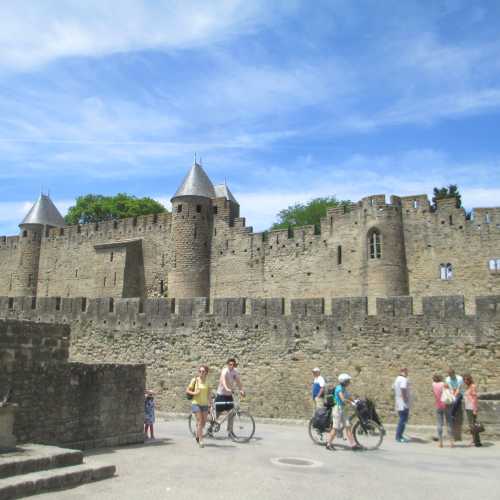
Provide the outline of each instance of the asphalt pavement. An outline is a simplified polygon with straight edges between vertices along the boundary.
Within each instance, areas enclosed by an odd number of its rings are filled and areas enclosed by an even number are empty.
[[[387,435],[380,449],[373,451],[352,451],[346,448],[346,441],[337,441],[337,451],[330,451],[311,442],[305,426],[257,423],[255,438],[247,444],[235,443],[225,437],[207,440],[204,448],[200,449],[188,432],[186,419],[156,422],[156,440],[137,445],[91,451],[86,454],[87,460],[96,463],[116,464],[117,477],[64,491],[38,495],[38,499],[67,500],[100,499],[104,500],[183,499],[239,499],[287,500],[344,499],[396,500],[409,499],[442,500],[446,498],[496,500],[500,499],[500,443],[486,442],[483,448],[468,447],[464,442],[451,449],[447,447],[440,450],[434,442],[418,438],[409,443],[395,443],[392,434]]]

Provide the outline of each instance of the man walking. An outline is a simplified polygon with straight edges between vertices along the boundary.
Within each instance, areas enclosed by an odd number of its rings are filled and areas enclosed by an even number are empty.
[[[399,419],[396,431],[396,441],[402,443],[410,442],[404,436],[404,432],[409,415],[411,401],[410,384],[408,378],[408,368],[401,368],[400,373],[396,378],[393,387],[395,394],[395,408],[399,415]]]
[[[320,368],[316,367],[312,371],[313,377],[312,388],[313,412],[317,409],[323,406],[325,394],[325,382],[324,378],[320,374]]]

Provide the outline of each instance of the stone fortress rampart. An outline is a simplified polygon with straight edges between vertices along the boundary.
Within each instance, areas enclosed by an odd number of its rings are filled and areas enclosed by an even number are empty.
[[[376,297],[409,295],[416,298],[439,295],[464,295],[469,305],[476,296],[500,294],[500,208],[476,208],[470,218],[456,203],[454,198],[439,200],[435,209],[425,195],[401,197],[393,196],[388,204],[384,195],[369,196],[349,206],[330,208],[318,227],[308,226],[294,229],[254,233],[239,214],[239,205],[226,186],[216,191],[199,165],[195,165],[190,173],[205,180],[205,191],[180,189],[172,199],[172,212],[92,224],[54,227],[49,225],[21,224],[21,235],[13,237],[0,237],[0,294],[11,296],[70,297],[165,297],[184,298],[201,297],[306,298],[368,296],[370,312],[375,312]]]
[[[429,379],[434,371],[442,372],[451,364],[459,371],[470,371],[478,379],[480,391],[498,390],[500,349],[500,208],[476,208],[470,218],[454,198],[439,200],[434,208],[425,195],[391,198],[388,204],[384,195],[369,196],[354,204],[329,209],[319,226],[255,233],[240,215],[239,205],[227,186],[214,186],[199,164],[195,163],[172,198],[172,213],[67,227],[49,198],[43,194],[20,224],[21,232],[17,237],[0,237],[0,317],[69,325],[71,329],[70,355],[73,362],[146,363],[148,383],[157,393],[161,410],[186,411],[184,388],[199,363],[208,363],[212,369],[211,378],[215,384],[217,372],[229,356],[239,357],[252,411],[261,416],[304,417],[311,413],[308,397],[311,367],[321,365],[330,384],[342,370],[355,376],[355,391],[375,398],[386,418],[392,416],[392,381],[400,366],[408,365],[416,390],[414,420],[428,423],[434,418]]]
[[[186,412],[189,404],[184,397],[185,386],[200,363],[208,363],[211,369],[210,380],[215,386],[219,370],[229,356],[239,357],[241,371],[248,393],[248,404],[256,415],[270,417],[307,417],[311,410],[308,394],[311,367],[319,365],[330,384],[340,372],[347,371],[354,377],[353,389],[357,394],[374,397],[386,421],[393,418],[392,382],[400,367],[408,365],[415,394],[414,423],[432,423],[434,418],[432,396],[430,388],[432,373],[443,372],[451,364],[460,372],[471,371],[481,391],[498,390],[500,383],[500,296],[478,297],[475,301],[475,314],[466,314],[463,296],[424,297],[420,307],[422,314],[414,314],[412,297],[378,298],[376,315],[369,315],[367,297],[352,298],[287,300],[280,298],[258,299],[231,298],[227,299],[85,299],[0,297],[0,317],[69,325],[71,329],[70,356],[73,362],[146,363],[148,386],[156,391],[159,408],[164,411]]]

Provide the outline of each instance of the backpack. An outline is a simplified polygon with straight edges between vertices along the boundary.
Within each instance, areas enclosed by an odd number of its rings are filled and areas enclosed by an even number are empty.
[[[191,382],[188,387],[189,390],[191,391],[195,391],[196,389],[196,376]],[[186,397],[188,400],[192,400],[194,396],[186,392]]]
[[[314,414],[312,423],[313,427],[321,431],[325,431],[330,425],[331,417],[331,407],[324,406],[316,410]]]

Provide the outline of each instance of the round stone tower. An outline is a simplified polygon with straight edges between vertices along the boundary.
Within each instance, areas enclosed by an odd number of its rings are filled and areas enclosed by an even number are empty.
[[[40,255],[42,239],[47,229],[64,226],[64,220],[48,195],[40,194],[39,198],[19,225],[21,229],[19,243],[19,261],[13,282],[13,287],[12,291],[13,295],[22,296],[37,296],[37,287]]]
[[[364,247],[363,258],[365,264],[362,268],[364,276],[363,282],[364,286],[363,294],[372,297],[383,297],[408,295],[408,285],[401,208],[395,201],[389,205],[385,204],[385,196],[372,196],[362,200],[363,222],[360,228],[362,232],[361,238]]]
[[[210,259],[211,239],[213,223],[213,210],[212,201],[215,197],[214,186],[200,165],[195,162],[172,199],[172,224],[173,260],[168,280],[168,296],[176,298],[208,297],[210,290]]]

